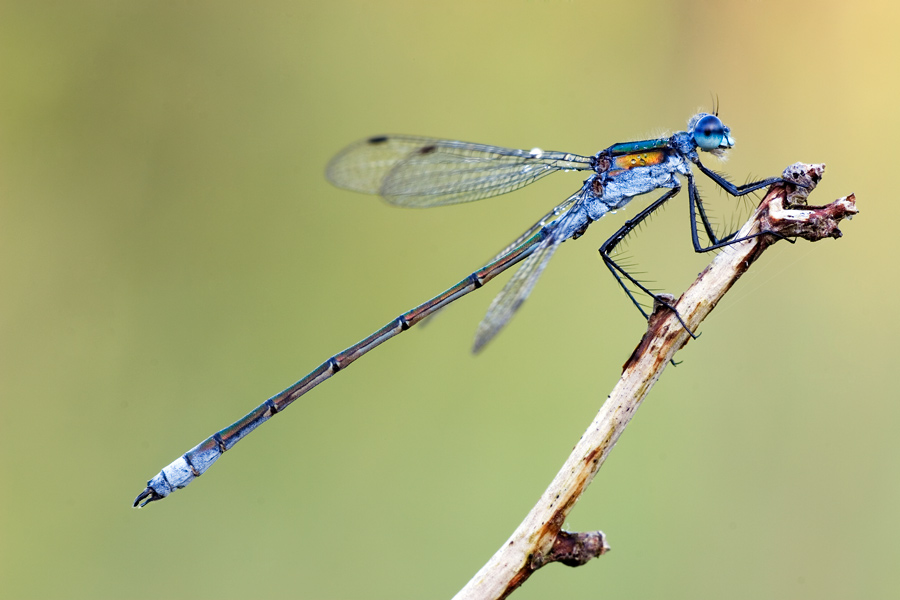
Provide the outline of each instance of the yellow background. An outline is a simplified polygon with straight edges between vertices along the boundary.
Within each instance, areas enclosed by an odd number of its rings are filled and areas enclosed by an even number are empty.
[[[342,349],[467,275],[580,185],[579,174],[560,174],[507,197],[428,211],[403,210],[327,185],[322,172],[329,157],[356,138],[382,133],[407,133],[591,154],[612,144],[678,130],[717,93],[722,117],[738,142],[728,163],[706,162],[738,181],[778,174],[793,161],[826,162],[829,171],[811,200],[821,204],[855,191],[861,212],[838,242],[778,244],[742,280],[662,378],[566,525],[571,530],[603,529],[614,552],[576,570],[553,564],[530,579],[514,598],[896,598],[900,549],[897,233],[896,142],[900,138],[898,10],[895,3],[506,1],[498,2],[5,2],[0,11],[0,594],[10,598],[447,598],[454,594],[507,537],[539,496],[603,401],[643,331],[643,324],[603,266],[595,249],[626,217],[612,215],[560,249],[535,292],[508,328],[477,358],[468,353],[475,327],[501,283],[459,301],[431,324],[390,342],[307,396],[243,443],[190,488],[138,512],[129,504],[159,468]],[[665,290],[679,293],[711,257],[693,256],[683,195],[635,239],[646,268]]]

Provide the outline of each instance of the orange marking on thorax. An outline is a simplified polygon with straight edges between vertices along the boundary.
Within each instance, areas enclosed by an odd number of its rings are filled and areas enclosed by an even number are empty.
[[[641,152],[622,155],[613,158],[613,167],[618,170],[628,170],[637,167],[656,165],[665,161],[667,154],[665,151],[659,150],[660,151]]]

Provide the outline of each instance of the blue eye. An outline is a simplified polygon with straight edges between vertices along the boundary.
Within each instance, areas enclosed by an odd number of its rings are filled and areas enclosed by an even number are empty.
[[[695,141],[700,149],[707,151],[714,150],[723,146],[723,142],[726,147],[730,147],[730,138],[728,130],[723,124],[719,118],[713,115],[706,115],[699,120],[694,127],[692,133]]]

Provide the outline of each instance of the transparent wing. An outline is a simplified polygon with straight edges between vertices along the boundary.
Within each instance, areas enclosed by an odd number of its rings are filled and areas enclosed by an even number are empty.
[[[485,316],[477,329],[473,348],[473,352],[477,353],[502,329],[528,297],[550,259],[563,239],[552,234],[547,238],[525,259],[520,267],[498,295],[492,302]]]
[[[519,246],[545,226],[551,226],[563,217],[581,196],[581,190],[568,198],[545,215],[528,229],[485,264],[490,264],[498,260]],[[425,326],[429,323],[439,314],[444,311],[446,307],[434,312],[419,322],[419,326]]]
[[[529,151],[423,137],[390,135],[370,138],[351,145],[339,153],[327,166],[326,175],[331,182],[340,187],[366,193],[379,194],[392,204],[409,207],[428,207],[473,201],[513,191],[553,172],[561,170],[591,170],[591,157],[559,152]]]
[[[549,226],[563,217],[581,196],[581,190],[577,192],[555,207],[494,257],[488,262],[494,262],[508,253],[536,233],[545,226]]]

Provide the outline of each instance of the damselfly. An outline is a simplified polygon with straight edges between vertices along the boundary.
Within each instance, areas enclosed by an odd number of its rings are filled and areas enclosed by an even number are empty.
[[[591,157],[536,149],[521,150],[433,138],[392,135],[372,137],[349,146],[333,159],[327,169],[327,178],[338,187],[380,195],[391,204],[408,207],[432,207],[473,201],[510,192],[557,171],[589,171],[580,189],[540,219],[486,265],[436,297],[403,314],[358,343],[333,356],[296,383],[261,404],[237,422],[210,437],[167,466],[152,479],[134,502],[135,507],[164,498],[201,475],[227,450],[276,413],[377,346],[487,282],[520,261],[521,266],[491,304],[476,333],[474,348],[476,352],[498,333],[527,298],[552,255],[563,241],[580,237],[591,223],[629,203],[633,197],[661,189],[666,191],[626,223],[598,248],[605,264],[646,319],[647,314],[628,287],[628,283],[671,308],[612,259],[611,252],[637,226],[681,190],[682,179],[686,182],[690,207],[692,241],[695,252],[707,252],[738,241],[731,234],[718,238],[696,189],[692,164],[732,196],[744,195],[781,180],[776,177],[736,186],[702,164],[697,150],[721,155],[735,144],[729,130],[715,114],[699,113],[690,119],[686,130],[664,138],[615,144]],[[698,218],[710,243],[702,245],[698,233]]]

